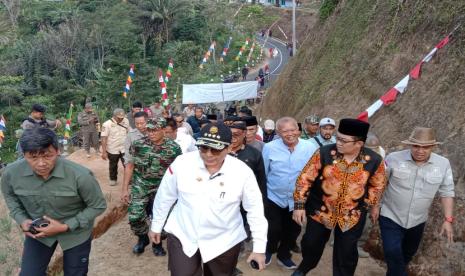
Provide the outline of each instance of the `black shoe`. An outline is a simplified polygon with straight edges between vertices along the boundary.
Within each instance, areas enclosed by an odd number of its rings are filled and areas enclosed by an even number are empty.
[[[166,252],[163,247],[161,243],[159,244],[152,244],[152,250],[154,255],[157,256],[166,256]]]
[[[146,246],[150,243],[149,239],[147,235],[138,235],[138,240],[137,244],[133,247],[133,253],[136,254],[142,254],[144,251]]]
[[[292,249],[291,247],[291,251],[295,253],[301,253],[302,252],[300,247],[297,245],[295,245]]]
[[[239,269],[237,267],[235,268],[234,269],[234,270],[232,274],[232,276],[244,275],[243,274],[243,272]]]
[[[306,275],[302,272],[298,270],[296,270],[290,275],[293,276],[304,276]]]

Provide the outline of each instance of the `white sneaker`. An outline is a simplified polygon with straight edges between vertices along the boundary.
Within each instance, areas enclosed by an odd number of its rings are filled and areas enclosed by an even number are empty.
[[[86,155],[88,159],[89,158],[92,156],[89,154]]]
[[[112,186],[116,186],[117,185],[117,181],[115,180],[110,180],[109,185]]]

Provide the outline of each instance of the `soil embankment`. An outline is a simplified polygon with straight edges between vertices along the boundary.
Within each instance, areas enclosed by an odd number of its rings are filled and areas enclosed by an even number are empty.
[[[411,271],[419,275],[465,275],[465,218],[464,198],[465,166],[463,142],[465,138],[465,116],[462,110],[465,103],[465,54],[465,2],[461,0],[387,1],[342,0],[330,18],[325,22],[318,22],[309,32],[309,36],[301,46],[296,56],[290,59],[289,64],[269,90],[261,110],[262,120],[289,115],[301,120],[308,115],[314,113],[335,118],[354,117],[363,111],[403,78],[430,50],[456,26],[462,23],[449,44],[438,52],[431,62],[424,64],[420,80],[410,81],[405,93],[398,96],[397,101],[390,106],[384,107],[371,118],[372,129],[381,139],[384,146],[389,149],[399,149],[400,141],[405,140],[416,125],[436,128],[438,140],[445,143],[437,148],[437,152],[449,158],[453,168],[456,186],[455,231],[456,243],[447,246],[445,239],[437,236],[443,220],[440,204],[436,201],[430,211],[430,216],[422,245],[411,266]],[[370,250],[380,258],[380,244],[375,234]]]

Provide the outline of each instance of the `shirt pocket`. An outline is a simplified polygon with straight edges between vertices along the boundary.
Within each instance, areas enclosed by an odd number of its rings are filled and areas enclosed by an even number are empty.
[[[443,177],[441,173],[435,172],[428,172],[425,176],[425,180],[421,195],[423,199],[424,198],[428,198],[430,199],[434,198],[434,197],[442,182]]]
[[[73,210],[76,208],[80,207],[82,201],[81,200],[77,192],[75,191],[51,191],[50,194],[50,205],[59,213],[65,216],[70,215],[67,211]]]
[[[217,189],[219,190],[212,191],[210,195],[210,201],[211,203],[210,207],[215,215],[219,217],[218,218],[226,220],[231,217],[236,210],[240,204],[240,200],[239,196],[234,193],[234,191],[227,190],[223,190]]]
[[[40,191],[36,190],[25,190],[19,189],[21,190],[16,190],[15,193],[17,195],[27,212],[31,215],[39,213],[42,214],[43,212],[43,208],[40,203]]]

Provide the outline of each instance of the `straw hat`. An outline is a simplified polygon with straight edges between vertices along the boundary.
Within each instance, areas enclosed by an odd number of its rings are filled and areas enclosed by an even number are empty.
[[[416,127],[412,132],[410,136],[407,140],[402,141],[402,143],[409,145],[428,146],[442,144],[441,142],[436,141],[435,133],[434,129],[430,128],[420,127]]]

